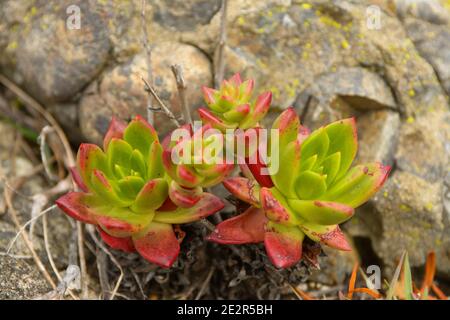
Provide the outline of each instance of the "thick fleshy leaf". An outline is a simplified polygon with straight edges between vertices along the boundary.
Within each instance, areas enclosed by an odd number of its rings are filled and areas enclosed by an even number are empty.
[[[143,258],[164,268],[170,268],[175,261],[179,253],[180,247],[172,227],[170,224],[152,222],[148,227],[145,234],[141,235],[133,235],[133,242],[136,249]]]
[[[201,187],[191,188],[184,188],[174,181],[171,181],[169,188],[169,196],[173,203],[181,207],[185,208],[189,208],[195,205],[201,198],[203,191]]]
[[[77,167],[75,165],[74,167],[70,167],[69,170],[71,174],[72,178],[75,183],[82,191],[87,192],[89,191],[87,187],[84,183],[81,176],[78,171]]]
[[[261,207],[263,208],[266,215],[270,220],[284,225],[298,225],[301,221],[295,212],[292,211],[283,195],[275,188],[271,188],[271,189],[263,187],[260,191],[260,195]]]
[[[224,113],[223,116],[227,121],[234,122],[238,122],[248,115],[250,111],[250,106],[249,104],[245,104],[239,106]]]
[[[319,164],[323,161],[327,154],[329,149],[330,144],[330,140],[324,128],[320,128],[312,132],[308,137],[302,144],[301,151],[301,155],[302,159],[307,160],[313,155],[317,155],[317,164]]]
[[[104,137],[103,144],[103,149],[106,151],[110,142],[112,138],[121,139],[123,138],[123,133],[127,125],[122,121],[113,116],[108,129]]]
[[[274,186],[273,182],[270,175],[268,174],[262,174],[265,173],[269,173],[266,164],[264,164],[261,158],[258,153],[257,157],[255,157],[256,163],[249,163],[251,162],[249,158],[246,158],[246,161],[247,167],[256,181],[262,186],[265,187],[270,188]],[[267,172],[263,172],[264,169]]]
[[[323,173],[327,175],[327,180],[326,178],[327,185],[331,185],[337,175],[339,171],[341,159],[341,152],[337,152],[330,155],[323,161],[321,165],[323,166]]]
[[[297,175],[300,171],[301,157],[301,147],[300,143],[296,140],[295,140],[287,144],[285,148],[281,150],[279,160],[279,165],[278,172],[272,175],[272,180],[275,185],[286,197],[291,198],[295,198],[296,196],[295,183],[297,179]]]
[[[238,124],[236,123],[227,123],[220,119],[212,113],[204,108],[200,108],[197,110],[200,118],[203,122],[209,124],[214,128],[224,132],[228,129],[233,129],[237,128]]]
[[[106,155],[103,152],[97,145],[84,143],[80,145],[77,155],[77,169],[81,176],[84,183],[88,189],[91,189],[91,177],[94,169],[98,169],[107,174],[110,172],[107,163]]]
[[[193,188],[199,185],[204,179],[204,177],[200,175],[192,168],[188,166],[183,164],[179,164],[176,169],[176,176],[174,180],[175,180],[181,185],[188,188]]]
[[[212,194],[208,193],[203,193],[200,200],[193,206],[189,208],[183,208],[179,207],[172,211],[157,211],[155,216],[154,221],[165,223],[175,224],[179,224],[192,222],[208,216],[216,212],[221,210],[224,206],[223,202],[219,198]]]
[[[312,169],[316,163],[318,158],[317,154],[314,155],[303,161],[302,162],[300,169],[300,171],[305,171],[312,170]]]
[[[145,214],[138,214],[126,208],[121,208],[104,206],[104,207],[95,208],[95,211],[99,213],[96,217],[97,222],[103,230],[112,236],[119,237],[127,237],[140,232],[146,228],[152,220],[155,212],[148,212]]]
[[[324,193],[327,189],[326,180],[326,176],[312,171],[303,171],[298,177],[295,183],[295,188],[298,198],[305,200],[314,199],[318,197]]]
[[[252,79],[248,79],[241,84],[239,89],[240,91],[241,99],[247,100],[250,99],[253,91],[254,84],[254,80]]]
[[[76,220],[86,223],[91,224],[96,224],[95,218],[96,214],[95,209],[91,207],[91,203],[93,196],[82,192],[70,192],[58,198],[55,202],[58,207],[68,215]]]
[[[125,175],[129,175],[130,164],[130,160],[133,149],[126,141],[119,139],[114,138],[110,141],[107,152],[107,157],[108,163],[110,170],[114,173],[116,177],[120,177],[125,174]],[[123,170],[117,170],[118,167],[123,168]]]
[[[301,217],[306,220],[311,222],[323,225],[334,225],[339,224],[347,220],[352,217],[354,213],[354,209],[346,205],[334,202],[321,201],[317,200],[308,200],[288,199],[288,203],[291,208]]]
[[[267,254],[272,263],[278,268],[288,268],[300,261],[302,254],[302,244],[304,236],[303,232],[297,227],[289,227],[271,222],[267,224],[264,242]]]
[[[139,150],[135,149],[134,149],[131,154],[130,159],[130,169],[139,174],[139,176],[146,178],[147,174],[146,162],[142,154]]]
[[[312,223],[305,223],[299,226],[302,231],[313,241],[320,242],[330,247],[340,250],[347,251],[351,251],[351,247],[348,242],[338,225],[330,226],[325,226]]]
[[[269,109],[272,99],[272,92],[266,92],[257,97],[256,103],[251,113],[249,113],[245,119],[239,124],[239,128],[244,129],[251,128],[260,120],[265,116]]]
[[[237,73],[232,76],[232,77],[228,79],[228,81],[236,86],[240,86],[242,84],[242,80],[240,74],[241,73]]]
[[[126,252],[134,252],[136,251],[131,237],[127,237],[123,238],[114,237],[105,232],[100,228],[97,228],[103,241],[109,246],[114,249],[119,250]]]
[[[120,207],[128,207],[133,202],[129,198],[122,196],[116,192],[110,182],[103,173],[103,172],[94,168],[91,178],[91,185],[93,192],[101,198],[107,203]]]
[[[123,135],[124,139],[133,149],[137,149],[143,154],[144,158],[148,155],[151,146],[153,142],[158,140],[157,134],[154,128],[144,119],[140,116],[136,116],[136,118],[129,124],[125,130]]]
[[[157,141],[154,141],[150,148],[148,159],[147,168],[148,172],[147,173],[147,179],[163,178],[165,173],[164,168],[162,155],[163,151],[161,144]]]
[[[223,182],[224,187],[237,198],[254,206],[258,208],[260,207],[260,199],[259,195],[261,187],[256,183],[256,181],[241,177],[233,177],[225,180]]]
[[[300,126],[300,121],[293,107],[289,107],[289,108],[282,112],[274,122],[271,129],[279,129],[279,137],[280,151],[289,143],[293,141],[297,140],[298,133]]]
[[[125,198],[133,200],[135,199],[137,195],[145,185],[145,182],[141,177],[137,176],[127,176],[117,181],[117,185],[120,190],[120,194],[122,195],[122,198]]]
[[[146,213],[154,211],[162,205],[166,199],[168,195],[168,187],[166,179],[159,178],[148,181],[145,185],[140,191],[136,197],[135,201],[131,207],[132,210],[137,213]]]
[[[213,105],[216,103],[215,99],[215,95],[217,92],[216,90],[205,86],[201,86],[203,87],[201,88],[203,93],[204,99],[208,105]]]
[[[348,119],[341,120],[330,124],[325,127],[327,134],[330,139],[330,146],[328,152],[330,154],[337,152],[341,152],[340,167],[339,172],[337,175],[337,180],[344,175],[350,167],[352,162],[356,155],[358,145],[357,144],[357,132],[355,118],[350,118]]]
[[[226,220],[217,225],[215,230],[207,237],[207,240],[218,243],[225,244],[234,244],[257,243],[264,241],[265,226],[268,221],[262,209],[260,209],[253,207],[249,207],[244,213]]]
[[[390,171],[390,166],[384,166],[378,163],[370,163],[368,164],[356,166],[349,170],[347,174],[337,181],[331,187],[320,199],[337,202],[356,208],[372,197],[383,185]]]

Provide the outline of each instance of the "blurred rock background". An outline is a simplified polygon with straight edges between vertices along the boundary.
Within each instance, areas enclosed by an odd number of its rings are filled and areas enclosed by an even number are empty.
[[[271,90],[274,95],[273,107],[264,124],[269,125],[279,112],[293,104],[304,124],[313,128],[337,119],[353,116],[357,118],[360,148],[357,161],[376,160],[393,166],[392,174],[385,186],[370,203],[359,209],[357,215],[343,227],[353,240],[357,254],[365,264],[380,263],[385,276],[390,274],[403,250],[409,251],[412,267],[422,267],[429,251],[436,251],[438,276],[450,281],[450,111],[449,107],[450,81],[450,2],[446,0],[305,0],[229,0],[227,20],[228,40],[225,52],[226,77],[238,71],[245,77],[255,77],[257,90]],[[42,104],[59,120],[74,145],[84,140],[98,143],[106,130],[112,114],[127,120],[138,114],[146,114],[146,94],[140,77],[148,74],[142,42],[141,0],[30,0],[24,1],[0,0],[0,71]],[[165,103],[179,116],[180,108],[175,82],[169,67],[174,63],[182,64],[188,85],[187,100],[193,111],[202,105],[201,85],[212,86],[220,19],[220,0],[147,0],[147,38],[152,48],[152,70],[156,89]],[[322,261],[322,271],[312,276],[318,281],[329,284],[340,282],[351,269],[351,256],[327,250],[328,258]],[[10,258],[0,256],[0,298],[17,296],[5,293],[14,277],[7,276],[23,267],[11,264]],[[2,134],[0,153],[2,173],[7,175],[10,165],[7,161],[13,129],[0,122]],[[77,4],[81,11],[81,29],[72,31],[66,27],[67,6]],[[0,213],[0,249],[5,249],[4,241],[14,230]],[[163,114],[156,114],[156,128],[164,134],[173,127]],[[25,156],[19,166],[28,165]],[[6,95],[4,103],[12,103]]]

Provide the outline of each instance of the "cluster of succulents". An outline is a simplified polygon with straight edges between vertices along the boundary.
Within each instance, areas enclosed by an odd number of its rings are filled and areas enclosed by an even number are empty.
[[[81,190],[63,195],[55,202],[69,216],[86,223],[96,225],[104,242],[113,248],[129,252],[137,251],[144,259],[163,267],[170,267],[178,256],[181,240],[174,230],[174,225],[195,222],[219,211],[224,207],[223,200],[203,189],[222,183],[237,198],[250,206],[245,212],[220,223],[207,239],[222,244],[264,243],[268,257],[277,268],[288,268],[302,259],[302,243],[305,237],[322,244],[341,250],[352,249],[338,225],[353,217],[355,208],[368,200],[382,186],[391,168],[375,163],[352,166],[357,150],[356,126],[353,118],[335,122],[311,132],[301,125],[298,117],[292,107],[285,110],[273,123],[272,129],[278,130],[279,139],[268,143],[278,143],[279,161],[278,170],[270,170],[273,164],[264,162],[259,156],[259,148],[250,148],[247,153],[256,153],[256,162],[239,163],[241,174],[230,178],[236,163],[229,163],[219,154],[219,161],[211,160],[206,153],[208,146],[218,140],[224,140],[224,133],[230,130],[237,135],[248,129],[260,129],[259,121],[267,114],[272,97],[269,91],[252,100],[254,80],[241,81],[240,74],[222,82],[220,89],[202,88],[208,108],[198,109],[204,127],[195,131],[190,125],[185,125],[175,131],[160,143],[156,130],[139,115],[128,124],[113,118],[104,140],[103,149],[93,144],[81,144],[77,156],[77,167],[72,169],[72,175]],[[173,134],[180,129],[184,131],[175,140]],[[212,128],[216,129],[211,135],[204,134]],[[180,161],[174,161],[174,154],[178,155]]]

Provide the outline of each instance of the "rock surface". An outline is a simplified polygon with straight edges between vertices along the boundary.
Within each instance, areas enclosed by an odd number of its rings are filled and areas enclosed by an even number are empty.
[[[80,103],[80,123],[82,132],[89,140],[99,143],[107,129],[112,115],[128,121],[132,117],[138,114],[147,115],[147,94],[144,90],[144,84],[141,76],[147,77],[146,55],[142,54],[135,56],[127,62],[106,71],[100,79],[87,88]],[[152,54],[152,71],[154,75],[154,87],[160,97],[176,116],[181,117],[181,107],[175,80],[170,67],[174,63],[181,65],[187,85],[186,96],[188,104],[191,108],[193,117],[195,109],[203,103],[200,85],[211,85],[212,77],[210,62],[202,52],[193,46],[169,42],[165,42],[154,46]],[[156,112],[155,124],[160,134],[165,134],[175,127],[164,113]],[[160,106],[152,99],[154,109]]]

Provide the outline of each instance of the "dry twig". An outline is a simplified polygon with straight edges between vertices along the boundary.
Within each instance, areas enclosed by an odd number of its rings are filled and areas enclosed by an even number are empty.
[[[225,65],[225,59],[224,54],[227,38],[226,22],[227,16],[227,8],[228,0],[222,0],[221,10],[220,33],[220,38],[218,48],[218,58],[217,63],[215,66],[215,86],[217,89],[220,85],[224,77]]]
[[[181,104],[181,108],[184,120],[185,123],[193,125],[190,109],[187,102],[186,93],[187,86],[186,82],[184,78],[183,71],[181,66],[177,64],[172,64],[171,69],[174,75],[176,81],[179,97]]]
[[[147,79],[150,84],[153,85],[153,79],[151,61],[152,53],[151,48],[148,42],[148,34],[146,26],[145,7],[146,9],[146,0],[142,0],[141,22],[142,32],[142,37],[143,37],[142,41],[147,57],[146,61],[147,71]],[[147,121],[152,125],[154,125],[154,119],[155,121],[153,110],[151,97],[148,95],[147,102]]]

